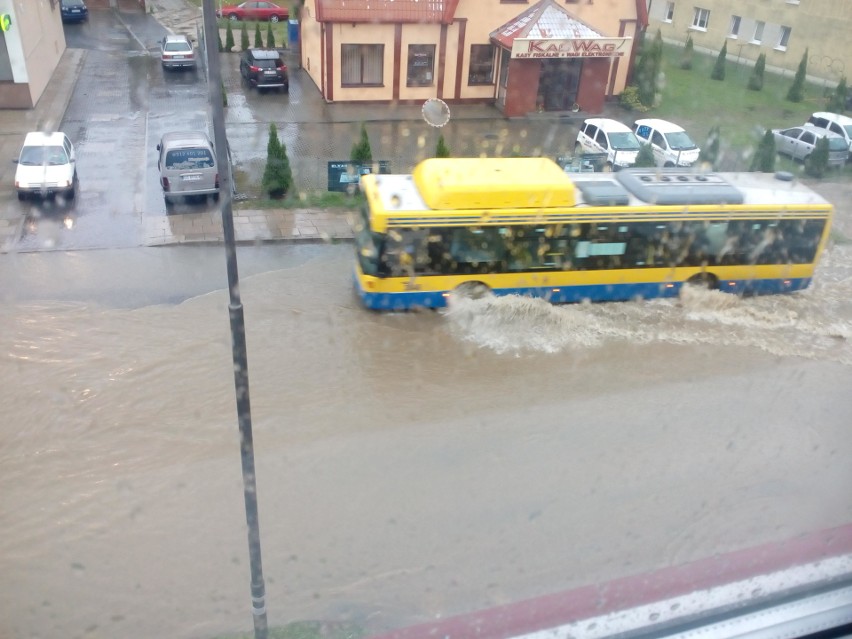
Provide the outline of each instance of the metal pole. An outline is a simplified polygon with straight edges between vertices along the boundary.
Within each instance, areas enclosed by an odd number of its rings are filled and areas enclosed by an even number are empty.
[[[255,471],[249,391],[249,384],[243,306],[240,299],[239,284],[232,205],[232,192],[230,162],[224,120],[221,67],[218,48],[212,45],[218,40],[209,38],[218,29],[213,0],[203,0],[203,15],[205,51],[208,73],[208,89],[214,133],[214,139],[220,182],[219,194],[223,226],[230,300],[229,307],[237,411],[241,445],[241,458],[251,575],[251,597],[255,639],[267,639],[268,631],[265,601],[265,585],[263,579]]]

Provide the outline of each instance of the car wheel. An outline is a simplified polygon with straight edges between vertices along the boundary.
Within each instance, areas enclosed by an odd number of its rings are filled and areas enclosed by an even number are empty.
[[[665,169],[666,168],[671,168],[675,166],[673,162],[669,161],[664,164]]]
[[[236,14],[230,14],[228,17],[229,20],[234,22],[238,20],[238,18]]]
[[[214,202],[218,202],[220,197],[219,193],[215,193],[211,196]]]
[[[279,16],[275,15],[273,15],[270,17],[270,21],[274,23],[280,22],[279,21]]]

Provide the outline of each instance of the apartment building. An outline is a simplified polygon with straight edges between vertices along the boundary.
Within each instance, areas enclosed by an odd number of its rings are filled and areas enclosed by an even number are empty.
[[[647,0],[439,0],[305,0],[300,12],[301,63],[328,102],[418,103],[436,97],[451,103],[494,103],[509,117],[536,111],[581,110],[592,113],[601,112],[605,100],[623,91],[634,58],[636,35],[647,26]]]
[[[842,77],[852,80],[852,0],[649,0],[649,35],[659,30],[666,41],[684,44],[690,35],[696,49],[717,53],[727,41],[727,59],[753,63],[761,53],[766,54],[767,68],[794,74],[806,49],[809,53],[808,75],[812,79],[834,84]]]

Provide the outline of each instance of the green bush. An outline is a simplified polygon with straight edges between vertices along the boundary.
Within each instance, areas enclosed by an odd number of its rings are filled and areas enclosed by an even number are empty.
[[[647,143],[641,143],[639,152],[638,152],[634,166],[637,167],[656,167],[656,162],[655,157],[651,145]]]
[[[627,110],[645,112],[649,110],[649,108],[642,104],[639,98],[639,89],[634,84],[625,88],[620,95],[619,98],[621,106]]]
[[[812,177],[820,178],[824,176],[828,168],[829,150],[829,143],[827,137],[823,137],[818,140],[812,153],[806,159],[804,165],[806,174]]]
[[[350,159],[353,163],[360,164],[364,164],[372,162],[372,153],[369,140],[367,133],[365,124],[361,123],[360,141],[354,144],[353,145],[350,155]]]
[[[843,114],[846,108],[847,88],[846,77],[842,77],[834,91],[830,94],[827,106],[827,111]]]
[[[711,79],[722,81],[725,79],[726,71],[726,67],[727,41],[725,41],[718,55],[711,74]]]
[[[262,180],[262,189],[268,193],[270,197],[276,199],[284,197],[293,185],[292,172],[287,154],[286,147],[278,138],[277,129],[275,123],[270,123],[269,132],[269,139],[267,149],[267,161]]]
[[[263,42],[259,22],[256,22],[255,25],[254,44],[255,48],[263,48]]]
[[[694,51],[694,45],[691,36],[688,36],[682,56],[680,64],[680,67],[685,70],[692,70]]]
[[[750,170],[768,173],[774,172],[775,168],[776,151],[774,135],[770,129],[766,131],[760,142],[752,160]]]
[[[272,28],[272,23],[269,21],[267,29],[267,48],[272,49],[276,49],[276,44],[274,32]]]
[[[808,51],[807,48],[801,59],[792,84],[787,94],[786,99],[792,102],[802,102],[804,98],[804,86],[806,75],[808,60]]]
[[[764,53],[760,53],[748,82],[748,89],[755,91],[759,91],[763,89],[764,81],[765,63],[766,57]]]

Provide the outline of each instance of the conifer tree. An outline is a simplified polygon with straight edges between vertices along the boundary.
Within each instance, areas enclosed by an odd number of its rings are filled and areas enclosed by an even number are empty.
[[[267,28],[267,36],[266,34],[267,41],[266,46],[270,49],[276,49],[276,43],[273,29],[272,28],[272,22],[270,21]]]
[[[776,149],[774,135],[770,129],[766,131],[752,159],[750,170],[759,172],[770,173],[775,170]]]
[[[267,161],[262,180],[262,189],[273,198],[282,198],[292,187],[293,181],[291,168],[285,145],[279,140],[275,123],[270,123],[267,150]]]
[[[805,160],[805,172],[810,176],[820,178],[824,176],[828,168],[829,150],[829,143],[828,138],[824,136],[818,139],[813,152]]]
[[[656,166],[656,162],[652,147],[649,143],[640,143],[640,149],[637,155],[636,160],[633,166],[638,167],[652,167]]]
[[[447,158],[451,157],[450,149],[446,145],[443,135],[440,135],[437,143],[435,155],[436,158]]]
[[[694,45],[691,36],[688,36],[682,56],[680,67],[685,70],[691,70],[692,68],[694,51]]]
[[[718,160],[720,145],[720,126],[713,126],[709,132],[708,137],[705,143],[702,147],[699,156],[699,162],[710,164],[710,165],[715,167]]]
[[[711,74],[711,79],[722,81],[725,79],[726,70],[725,61],[726,63],[727,46],[727,42],[726,40],[718,55]]]
[[[228,20],[226,30],[226,34],[225,49],[227,52],[231,52],[235,45],[234,35],[231,22],[232,21]]]
[[[263,48],[263,43],[259,21],[255,25],[254,44],[255,48]]]
[[[220,31],[217,28],[217,46],[220,53],[225,51],[224,46],[222,42],[221,35]]]
[[[372,162],[372,154],[365,124],[361,123],[360,141],[354,144],[351,150],[350,159],[354,164],[366,164]]]
[[[786,99],[792,102],[801,102],[804,98],[804,86],[808,61],[808,51],[807,48],[801,59],[792,84],[787,94]]]
[[[845,76],[840,79],[840,80],[837,86],[829,98],[828,106],[827,107],[829,111],[841,114],[846,110],[847,92],[847,85]]]
[[[250,47],[250,43],[247,28],[246,22],[243,20],[241,28],[241,42],[240,46],[242,51],[246,51]]]
[[[764,81],[765,64],[766,56],[764,53],[760,53],[748,82],[748,89],[755,91],[761,91],[763,87]]]

